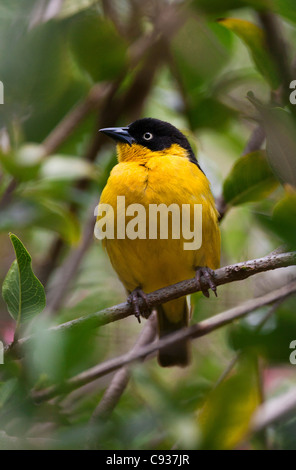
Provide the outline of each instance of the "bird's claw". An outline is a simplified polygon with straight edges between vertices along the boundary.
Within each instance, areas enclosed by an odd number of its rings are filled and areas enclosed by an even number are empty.
[[[150,310],[147,297],[145,293],[143,292],[141,288],[135,288],[129,295],[127,299],[127,302],[131,304],[133,308],[135,317],[136,317],[139,323],[141,323],[141,317],[141,312],[139,304],[139,299],[142,299],[144,302],[144,310],[142,314],[145,318],[147,316],[150,314]]]
[[[209,293],[208,290],[211,289],[214,293],[217,298],[217,289],[214,278],[214,274],[213,270],[207,267],[199,267],[197,268],[196,269],[195,278],[204,296],[209,297]]]

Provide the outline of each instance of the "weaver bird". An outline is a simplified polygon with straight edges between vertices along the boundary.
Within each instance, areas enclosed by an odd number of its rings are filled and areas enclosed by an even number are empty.
[[[169,123],[150,118],[144,118],[136,121],[126,127],[99,129],[117,142],[118,163],[112,170],[106,185],[101,195],[99,209],[103,204],[113,208],[109,215],[115,216],[111,226],[115,229],[114,237],[104,239],[103,242],[113,267],[129,295],[128,299],[133,305],[135,314],[139,317],[139,298],[147,299],[145,294],[169,285],[194,277],[199,280],[203,293],[208,296],[209,287],[217,294],[211,271],[219,267],[220,259],[220,233],[218,225],[218,215],[208,180],[201,168],[187,139],[179,130]],[[186,241],[182,231],[179,237],[175,237],[172,220],[174,216],[167,210],[169,227],[166,239],[160,238],[160,227],[156,230],[157,235],[149,238],[150,207],[161,204],[182,208],[186,206],[189,210],[189,221],[190,229],[194,229],[194,207],[202,204],[202,217],[199,228],[202,235],[202,245],[191,249],[185,249]],[[156,307],[158,320],[159,338],[188,326],[190,308],[185,296]],[[144,224],[144,230],[139,225],[137,234],[131,237],[126,236],[120,226],[120,236],[116,230],[122,211],[132,204],[139,204],[147,210],[138,224]],[[189,361],[188,343],[183,341],[159,350],[158,359],[161,366],[187,365]],[[125,224],[132,220],[130,211],[128,217],[123,219]],[[124,195],[125,206],[118,207],[118,200],[122,201]],[[145,237],[138,235],[144,232]]]

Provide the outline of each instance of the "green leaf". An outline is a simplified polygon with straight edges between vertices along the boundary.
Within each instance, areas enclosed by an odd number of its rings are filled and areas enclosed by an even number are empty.
[[[281,237],[283,239],[294,249],[296,248],[296,192],[292,193],[287,193],[275,206],[272,218],[275,227],[277,232]]]
[[[23,122],[23,131],[27,141],[36,142],[43,142],[51,132],[60,122],[65,116],[77,103],[84,96],[89,92],[90,87],[89,80],[79,72],[80,76],[74,76],[69,84],[65,89],[59,100],[52,102],[50,106],[46,106],[36,108],[34,113],[30,114],[29,118]],[[63,153],[75,155],[83,153],[83,148],[78,147],[84,139],[86,134],[91,132],[93,128],[94,116],[90,114],[84,121],[79,124],[75,132],[70,135],[59,149],[59,153]]]
[[[290,343],[295,339],[296,320],[295,313],[295,295],[290,297],[281,305],[276,310],[262,325],[262,322],[270,310],[270,306],[264,307],[260,309],[238,322],[232,324],[228,332],[228,341],[230,346],[236,351],[252,352],[257,354],[265,359],[271,364],[282,364],[286,366],[289,360],[289,356],[292,351],[289,347]]]
[[[296,187],[296,129],[295,121],[290,113],[282,108],[272,108],[265,106],[256,99],[252,93],[248,93],[248,98],[260,113],[266,134],[266,146],[267,158],[273,171],[279,180],[284,184],[288,184]]]
[[[224,182],[223,189],[223,193],[225,201],[232,206],[242,204],[247,202],[256,201],[266,198],[277,186],[278,182],[274,176],[272,171],[268,164],[264,151],[254,151],[238,159],[234,165],[230,173]]]
[[[229,124],[230,120],[236,115],[235,111],[231,109],[214,97],[209,97],[207,96],[192,104],[191,108],[188,109],[188,116],[191,124],[194,129],[201,128],[207,128],[216,129],[220,130],[226,128]]]
[[[40,145],[36,144],[26,144],[22,146],[15,152],[8,153],[8,154],[0,152],[0,161],[3,167],[9,174],[13,176],[20,181],[27,181],[35,179],[38,176],[41,164],[45,154],[44,148]]]
[[[232,36],[228,31],[217,23],[211,22],[207,23],[199,18],[198,21],[193,13],[191,16],[173,38],[172,45],[172,51],[182,83],[193,106],[195,104],[195,100],[199,98],[201,93],[216,79],[219,72],[227,63],[231,56]]]
[[[296,4],[294,0],[273,0],[272,5],[273,10],[277,13],[286,18],[288,21],[296,23]]]
[[[280,82],[276,69],[271,58],[267,47],[263,30],[255,24],[245,20],[232,18],[227,18],[219,21],[219,23],[235,33],[245,44],[248,48],[255,65],[257,69],[270,85],[272,89],[276,89],[279,86]]]
[[[31,263],[32,260],[30,255],[22,243],[16,235],[10,233],[10,238],[14,248],[16,256],[16,259],[13,263],[4,281],[2,288],[2,294],[7,306],[9,312],[18,325],[30,319],[41,312],[45,308],[46,300],[44,289],[41,283],[33,273]]]
[[[36,202],[37,216],[35,220],[35,224],[40,227],[46,228],[52,231],[53,230],[60,234],[62,238],[71,244],[76,245],[80,241],[81,232],[78,217],[62,204],[59,202],[44,198],[40,198],[39,202]]]
[[[0,220],[0,232],[14,230],[15,228],[22,229],[31,228],[32,226],[44,228],[52,232],[58,233],[68,244],[75,245],[79,242],[81,234],[80,224],[77,216],[66,207],[65,201],[81,203],[82,198],[80,193],[78,193],[77,199],[66,195],[64,199],[60,200],[63,195],[62,190],[56,190],[59,192],[55,195],[52,192],[44,183],[43,188],[39,189],[37,184],[35,189],[30,188],[26,189],[22,192],[22,200],[10,204],[8,208],[3,209]]]
[[[62,97],[73,75],[73,64],[67,41],[65,41],[65,34],[63,25],[56,21],[50,21],[29,29],[23,20],[20,24],[16,23],[13,28],[8,28],[1,42],[0,67],[0,76],[5,86],[5,105],[1,107],[0,114],[9,123],[17,116],[23,121],[42,109],[49,109]],[[19,32],[16,36],[14,28]],[[23,12],[23,16],[27,16],[27,13]]]
[[[198,420],[201,432],[201,449],[212,450],[217,449],[221,450],[234,449],[245,437],[248,430],[251,417],[259,403],[259,397],[256,378],[253,361],[248,358],[244,358],[239,365],[237,372],[228,379],[219,384],[209,395],[198,417]]]
[[[17,380],[15,377],[3,382],[0,383],[0,409],[2,409],[7,401],[12,395],[16,391],[17,385]]]
[[[126,44],[124,38],[119,36],[112,23],[104,20],[100,17],[96,10],[88,10],[80,13],[70,20],[70,43],[75,57],[79,66],[91,77],[93,81],[111,80],[116,79],[126,65]]]

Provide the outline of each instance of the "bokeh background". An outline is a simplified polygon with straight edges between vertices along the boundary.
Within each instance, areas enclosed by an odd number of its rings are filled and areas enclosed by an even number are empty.
[[[12,232],[20,238],[32,256],[34,272],[46,288],[47,308],[34,320],[35,340],[21,360],[10,360],[0,367],[0,443],[3,448],[84,448],[87,435],[92,432],[97,449],[295,449],[296,414],[281,420],[260,434],[246,435],[251,417],[260,403],[288,390],[296,384],[296,368],[289,363],[290,342],[296,338],[295,298],[291,297],[274,307],[268,318],[269,307],[258,310],[244,319],[192,342],[193,360],[189,368],[161,369],[154,358],[133,366],[120,398],[109,412],[93,415],[113,377],[111,373],[74,391],[37,405],[30,397],[30,391],[57,384],[106,360],[128,352],[144,327],[131,317],[97,328],[86,328],[56,336],[43,334],[47,327],[90,314],[124,301],[126,296],[99,242],[93,238],[94,208],[116,159],[114,145],[97,131],[102,127],[125,125],[140,117],[153,117],[171,122],[187,135],[209,180],[221,214],[222,266],[264,256],[281,246],[295,248],[296,222],[296,137],[295,129],[296,107],[290,100],[290,83],[295,77],[296,6],[292,0],[193,0],[189,1],[149,0],[27,0],[26,5],[18,0],[0,0],[0,79],[4,86],[4,104],[0,104],[0,276],[3,281],[15,256],[8,234]],[[285,268],[219,287],[218,298],[193,295],[193,323],[283,286],[295,277],[295,268]],[[4,300],[0,297],[0,340],[7,345],[13,340],[15,321],[10,317]]]

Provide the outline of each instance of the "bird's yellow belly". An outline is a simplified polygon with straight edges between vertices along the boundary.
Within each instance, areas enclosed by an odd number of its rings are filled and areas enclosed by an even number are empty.
[[[173,240],[113,240],[107,242],[107,249],[111,262],[119,277],[127,289],[131,291],[137,287],[141,287],[147,293],[174,283],[193,277],[194,273],[193,260],[192,253],[183,251],[179,241]]]

